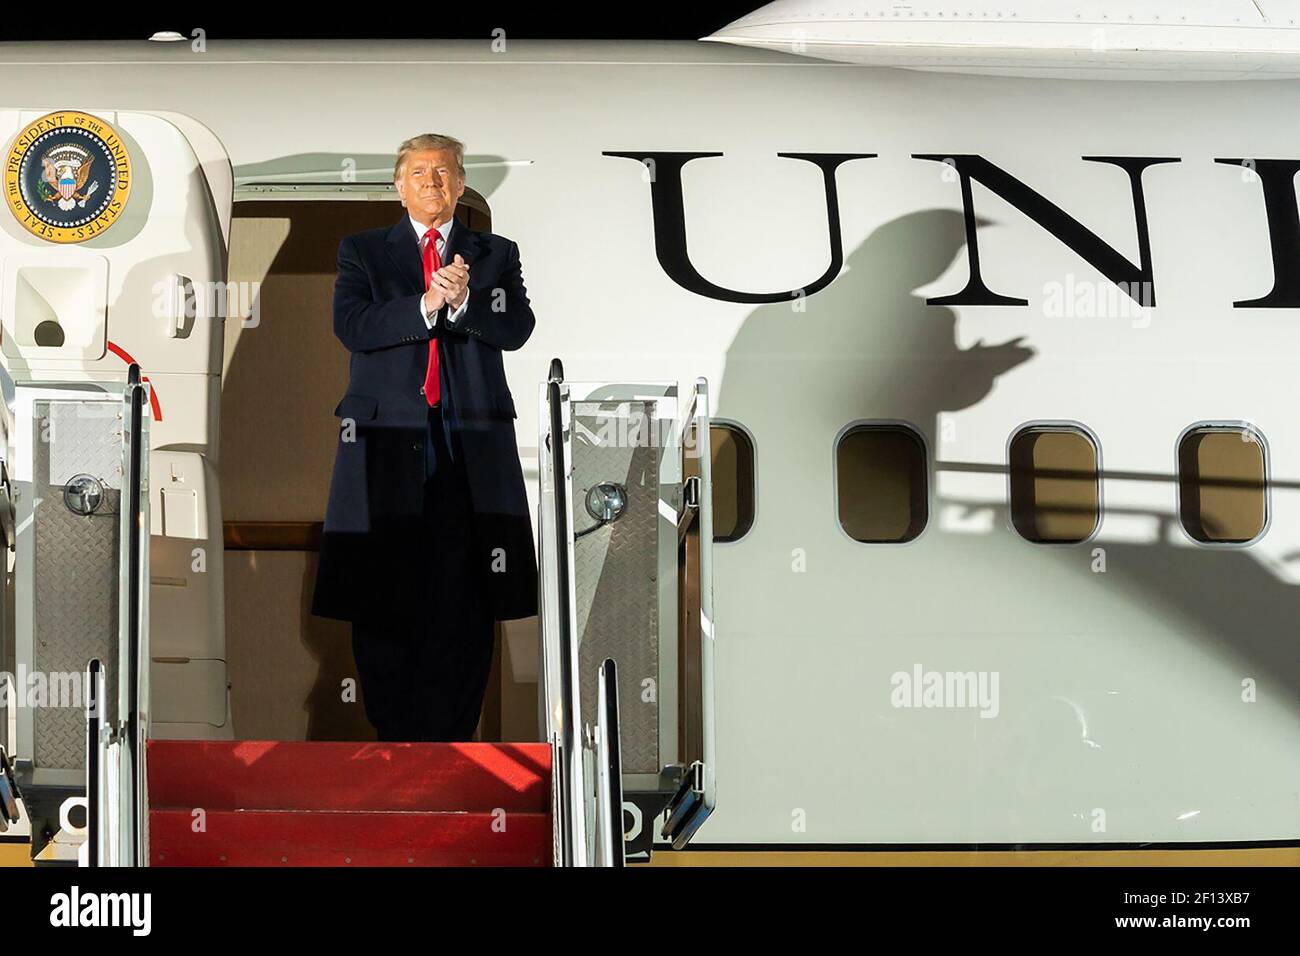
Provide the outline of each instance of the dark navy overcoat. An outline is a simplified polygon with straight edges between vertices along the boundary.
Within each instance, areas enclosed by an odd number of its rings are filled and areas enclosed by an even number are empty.
[[[430,551],[438,542],[422,522],[428,407],[422,391],[430,338],[438,339],[443,413],[463,462],[472,501],[472,560],[498,621],[529,616],[537,611],[537,570],[533,531],[516,443],[514,402],[503,370],[502,351],[521,348],[536,323],[523,282],[518,244],[502,236],[474,231],[457,221],[442,259],[450,263],[458,253],[470,267],[469,305],[452,327],[445,324],[446,306],[432,331],[425,325],[419,304],[425,288],[417,238],[406,213],[396,225],[348,235],[340,244],[333,307],[334,332],[351,354],[349,384],[335,410],[340,430],[325,519],[312,611],[317,615],[346,620],[419,617],[430,583]]]

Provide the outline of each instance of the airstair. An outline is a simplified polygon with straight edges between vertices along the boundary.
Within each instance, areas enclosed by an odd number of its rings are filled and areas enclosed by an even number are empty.
[[[57,775],[65,826],[36,859],[92,866],[622,866],[628,858],[647,859],[654,844],[684,846],[714,807],[710,531],[707,385],[700,379],[686,402],[680,402],[676,384],[570,384],[556,359],[541,391],[539,527],[543,689],[538,742],[406,743],[152,739],[151,714],[149,387],[133,364],[115,401],[108,384],[87,401],[98,437],[77,432],[77,448],[115,446],[117,464],[68,462],[63,486],[46,490],[35,518],[19,507],[39,535],[47,499],[84,520],[99,515],[114,531],[95,572],[115,583],[115,599],[95,606],[113,618],[82,622],[102,640],[84,666],[80,786],[72,786],[67,765]],[[65,712],[37,710],[25,720],[1,776],[5,830],[22,823],[22,789],[50,797],[50,771],[30,756],[49,751],[48,737],[67,733]],[[34,565],[17,534],[10,577]],[[7,490],[21,505],[31,494],[29,481]],[[115,491],[112,517],[100,514],[111,491]],[[46,586],[38,575],[15,591]],[[116,488],[102,487],[107,474],[117,475]]]

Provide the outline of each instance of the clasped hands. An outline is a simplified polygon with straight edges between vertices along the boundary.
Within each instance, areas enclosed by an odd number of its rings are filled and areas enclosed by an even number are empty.
[[[460,254],[456,254],[453,261],[432,273],[430,284],[424,296],[425,312],[432,312],[440,308],[445,304],[450,304],[455,310],[463,303],[468,291],[469,267]]]

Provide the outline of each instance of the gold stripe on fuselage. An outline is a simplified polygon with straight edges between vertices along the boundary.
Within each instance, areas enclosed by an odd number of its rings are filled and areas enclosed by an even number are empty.
[[[27,839],[20,840],[0,840],[0,868],[21,867],[33,867],[31,856],[31,845]]]
[[[951,851],[757,850],[655,850],[650,865],[669,866],[908,866],[962,867],[1067,866],[1277,866],[1300,867],[1300,847],[1271,847],[1180,849]]]

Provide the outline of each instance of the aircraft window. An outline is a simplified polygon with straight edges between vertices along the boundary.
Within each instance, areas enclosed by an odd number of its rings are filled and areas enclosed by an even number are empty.
[[[1247,426],[1196,426],[1184,434],[1178,446],[1178,472],[1181,521],[1188,534],[1198,541],[1208,543],[1245,543],[1259,536],[1264,530],[1267,519],[1267,490],[1265,446],[1261,436]]]
[[[1009,449],[1010,503],[1013,526],[1022,537],[1035,543],[1079,543],[1091,537],[1100,522],[1100,491],[1098,449],[1093,440],[1079,428],[1060,426],[1029,426],[1014,434]]]
[[[863,424],[853,426],[841,436],[836,448],[836,474],[838,517],[845,532],[855,540],[866,543],[901,543],[917,538],[928,520],[928,470],[926,446],[918,432],[908,426],[892,424]]]
[[[713,528],[715,541],[732,542],[740,539],[748,532],[754,521],[756,498],[754,445],[749,435],[737,426],[723,423],[711,423],[710,433],[713,497]]]
[[[710,424],[710,441],[712,474],[713,536],[714,542],[734,542],[745,536],[753,525],[756,507],[755,459],[754,444],[749,434],[736,425],[715,421]],[[698,475],[696,460],[688,455],[684,462],[686,476]]]

